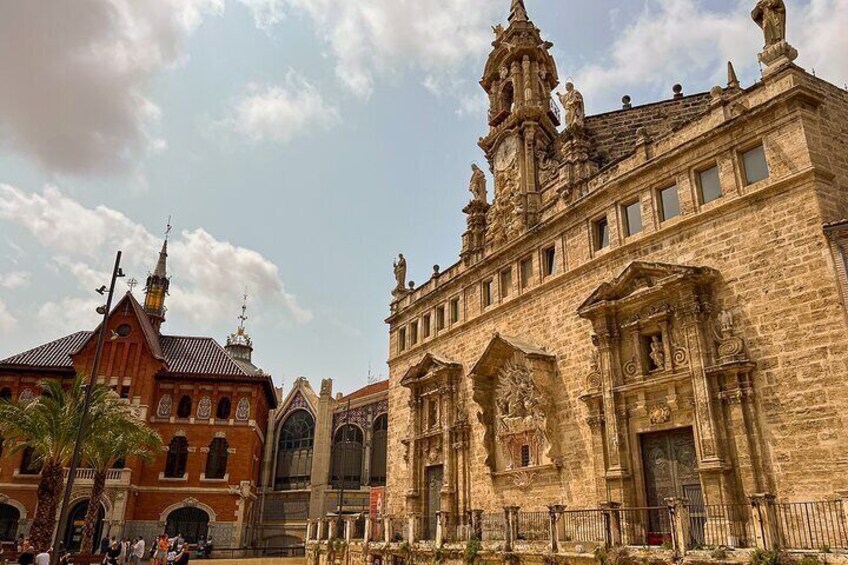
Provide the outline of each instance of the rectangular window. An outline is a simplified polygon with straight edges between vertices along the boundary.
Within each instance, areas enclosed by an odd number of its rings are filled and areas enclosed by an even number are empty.
[[[428,314],[423,316],[422,321],[422,337],[426,338],[430,337],[431,333],[431,316]]]
[[[446,319],[445,314],[445,306],[441,304],[436,310],[436,327],[437,331],[445,329],[445,323]]]
[[[120,398],[124,399],[128,399],[130,395],[130,386],[128,385],[124,385],[121,387]]]
[[[520,280],[522,288],[527,288],[530,284],[532,279],[532,275],[533,267],[532,257],[528,257],[520,261]]]
[[[549,276],[555,273],[556,263],[555,246],[551,246],[544,249],[542,253],[543,261],[544,272],[544,276]]]
[[[600,250],[608,247],[610,242],[609,225],[606,217],[596,221],[594,225],[595,250]]]
[[[512,268],[508,268],[500,271],[500,293],[502,298],[508,297],[510,293],[512,284]]]
[[[742,158],[744,170],[745,184],[748,185],[756,183],[769,177],[769,172],[763,146],[760,145],[743,153]]]
[[[405,327],[398,330],[398,349],[400,353],[406,349],[406,331]]]
[[[415,345],[418,340],[418,325],[417,321],[411,323],[409,327],[410,343],[411,345]]]
[[[520,457],[521,455],[521,467],[530,467],[530,446],[526,444],[521,446]]]
[[[722,193],[720,184],[719,169],[715,166],[698,173],[699,196],[701,204],[707,204],[721,197]]]
[[[459,322],[459,298],[455,298],[450,301],[450,320],[451,324]]]
[[[667,188],[658,191],[660,208],[659,212],[661,221],[666,221],[680,215],[681,211],[678,194],[678,188],[676,184]]]
[[[491,305],[493,301],[492,290],[493,280],[489,279],[482,283],[482,295],[483,307],[485,308]]]
[[[624,206],[623,209],[625,218],[625,228],[627,236],[631,236],[641,232],[643,228],[641,210],[641,201],[636,201]]]

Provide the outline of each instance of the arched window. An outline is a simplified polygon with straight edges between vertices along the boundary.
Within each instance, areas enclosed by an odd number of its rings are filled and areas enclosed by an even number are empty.
[[[315,428],[315,423],[313,418],[307,411],[299,410],[289,416],[280,429],[274,490],[286,490],[307,488],[310,484]]]
[[[12,392],[10,388],[6,387],[4,387],[0,392],[0,400],[10,401],[12,398]]]
[[[172,439],[169,445],[164,474],[165,477],[172,478],[181,478],[186,474],[186,469],[188,450],[188,443],[186,437],[178,436]]]
[[[231,412],[231,401],[229,397],[224,397],[219,400],[217,407],[216,414],[216,418],[221,420],[225,420],[229,419]]]
[[[35,456],[34,449],[28,445],[23,451],[20,467],[20,474],[25,475],[36,475],[40,473],[42,468],[42,461]]]
[[[361,484],[362,474],[363,436],[362,431],[355,425],[346,425],[339,428],[335,433],[332,450],[332,479],[334,488],[338,489],[342,487],[342,481],[344,481],[344,488],[351,489],[358,489]]]
[[[18,523],[20,519],[20,513],[18,509],[8,504],[0,504],[0,541],[15,541],[17,535]]]
[[[191,399],[188,395],[184,395],[180,399],[177,410],[177,418],[189,418],[191,414],[192,407],[192,403]]]
[[[388,417],[386,413],[377,418],[374,422],[372,430],[372,445],[370,467],[370,484],[373,486],[384,486],[386,482],[387,437],[388,433]]]
[[[202,537],[207,539],[208,535],[209,516],[204,510],[194,507],[184,507],[173,511],[167,517],[165,530],[169,538],[181,535],[187,543],[195,543]]]
[[[207,459],[205,475],[206,479],[221,479],[225,478],[227,465],[228,451],[228,441],[224,438],[214,438],[210,445]]]
[[[511,113],[513,109],[515,95],[513,85],[511,81],[508,81],[504,86],[502,90],[501,106],[502,110],[508,113]]]

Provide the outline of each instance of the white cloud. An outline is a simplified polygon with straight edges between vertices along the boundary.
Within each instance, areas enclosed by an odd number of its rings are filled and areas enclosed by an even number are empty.
[[[254,84],[249,85],[243,95],[235,104],[231,115],[221,123],[253,142],[268,140],[279,142],[286,142],[299,135],[306,133],[313,128],[328,129],[338,124],[341,120],[337,108],[325,101],[319,90],[305,79],[293,71],[289,71],[283,85],[261,87]]]
[[[104,206],[89,208],[62,193],[58,188],[49,186],[40,194],[29,194],[15,187],[0,184],[0,219],[22,226],[45,248],[55,254],[50,267],[75,278],[81,289],[89,292],[107,280],[116,249],[123,250],[123,270],[139,279],[154,266],[162,239],[119,212]],[[217,239],[202,229],[180,231],[169,243],[169,272],[174,275],[168,305],[171,313],[198,323],[213,323],[231,319],[235,302],[245,287],[249,288],[259,309],[282,312],[281,318],[302,324],[312,319],[312,312],[301,307],[294,296],[286,291],[277,266],[257,252]],[[95,303],[87,299],[71,297],[43,305],[39,314],[40,320],[57,319],[55,329],[71,330],[80,326],[81,319]]]
[[[411,70],[422,73],[422,81],[434,84],[454,74],[470,59],[485,55],[492,38],[490,25],[506,15],[509,6],[503,3],[479,0],[286,0],[289,6],[308,15],[329,47],[336,63],[336,74],[345,86],[356,95],[366,98],[371,94],[376,77]]]
[[[647,89],[655,93],[671,95],[671,84],[693,82],[705,91],[714,84],[725,84],[726,61],[732,60],[738,71],[747,70],[756,77],[757,54],[762,48],[762,33],[750,17],[751,2],[740,0],[732,11],[719,12],[708,9],[702,0],[647,0],[643,10],[635,20],[616,31],[616,39],[610,47],[606,61],[587,64],[575,73],[575,82],[584,94],[590,107],[604,110],[618,106],[621,95]],[[817,74],[840,85],[848,79],[848,36],[843,32],[848,24],[848,0],[812,0],[806,4],[790,4],[788,18],[789,40],[802,53],[798,63],[808,68],[816,68]],[[617,13],[613,18],[621,23]]]
[[[51,171],[76,174],[109,173],[130,169],[141,156],[164,145],[153,133],[161,111],[147,95],[147,83],[154,72],[181,62],[183,40],[200,22],[203,14],[221,10],[222,0],[83,0],[79,2],[0,2],[0,119],[0,146],[33,158]]]
[[[284,19],[284,0],[237,0],[247,7],[253,15],[256,26],[261,29],[268,30],[276,24]]]
[[[18,323],[18,319],[11,314],[3,300],[0,298],[0,335],[8,335],[15,329]]]
[[[82,328],[94,328],[101,320],[95,309],[102,303],[92,298],[66,297],[56,302],[50,301],[43,304],[39,309],[36,315],[40,334],[49,336],[63,335],[72,331],[78,331]]]
[[[0,287],[10,290],[20,288],[28,284],[31,276],[31,273],[24,271],[13,271],[5,274],[0,273]]]

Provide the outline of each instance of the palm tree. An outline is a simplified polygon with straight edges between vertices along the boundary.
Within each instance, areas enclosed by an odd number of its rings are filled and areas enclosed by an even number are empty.
[[[93,552],[93,537],[97,521],[100,502],[104,491],[108,471],[120,460],[132,457],[150,460],[162,449],[162,441],[159,435],[140,418],[134,415],[127,403],[120,401],[113,392],[105,400],[92,414],[92,428],[90,436],[84,446],[85,461],[94,471],[92,488],[84,523],[81,552],[85,554]]]
[[[10,445],[12,454],[21,451],[27,447],[32,449],[35,462],[41,463],[42,469],[37,491],[37,507],[29,535],[32,544],[39,549],[49,547],[56,521],[56,515],[64,484],[64,468],[71,459],[80,422],[85,394],[85,379],[79,375],[67,385],[67,381],[47,379],[40,381],[38,385],[42,392],[38,398],[28,402],[12,401],[0,401],[0,433]],[[104,402],[108,389],[98,384],[92,391],[92,406],[97,406]],[[90,420],[81,436],[85,440],[91,427]]]

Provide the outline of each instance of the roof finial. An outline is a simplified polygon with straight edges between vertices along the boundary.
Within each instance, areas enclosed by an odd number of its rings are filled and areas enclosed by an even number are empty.
[[[727,72],[728,80],[727,87],[731,89],[738,89],[740,86],[732,61],[728,61],[727,66]]]
[[[243,296],[243,303],[241,307],[241,314],[238,318],[240,322],[239,326],[239,330],[244,331],[245,327],[245,323],[248,318],[246,315],[248,296],[247,288],[246,287]]]
[[[171,220],[171,215],[169,214],[166,227],[165,234],[165,241],[167,242],[169,238],[169,235],[172,229]]]
[[[510,10],[509,21],[511,22],[516,21],[527,21],[528,17],[525,5],[524,4],[524,0],[512,0],[511,11]]]

